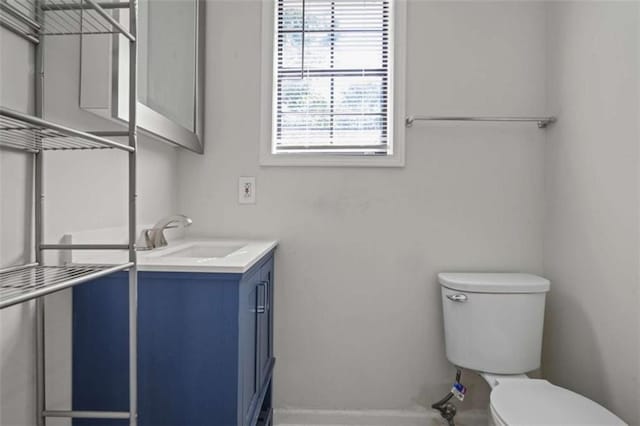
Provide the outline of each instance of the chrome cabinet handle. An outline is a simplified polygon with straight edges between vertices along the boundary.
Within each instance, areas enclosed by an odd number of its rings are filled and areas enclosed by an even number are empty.
[[[467,296],[464,294],[449,294],[445,296],[450,300],[454,302],[466,302],[467,300]]]
[[[268,286],[268,281],[262,281],[258,283],[258,287],[262,287],[264,289],[263,292],[263,299],[262,304],[258,304],[257,309],[257,313],[261,314],[266,312],[266,304],[268,295],[267,284]]]

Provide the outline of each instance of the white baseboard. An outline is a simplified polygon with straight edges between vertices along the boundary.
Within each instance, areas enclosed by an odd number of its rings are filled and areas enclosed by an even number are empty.
[[[274,409],[274,426],[399,426],[437,426],[446,425],[446,421],[435,411],[418,410],[319,410],[286,408],[288,409]],[[459,413],[455,418],[457,426],[486,426],[488,421],[486,410],[470,410]]]

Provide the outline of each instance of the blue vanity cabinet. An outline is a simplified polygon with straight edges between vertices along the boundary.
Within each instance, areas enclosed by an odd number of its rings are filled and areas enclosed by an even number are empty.
[[[261,277],[261,281],[258,289],[260,289],[262,298],[258,303],[259,308],[258,323],[258,340],[256,352],[258,357],[259,369],[263,374],[259,378],[259,385],[262,385],[268,378],[264,376],[269,372],[270,363],[273,358],[272,343],[272,320],[273,322],[272,309],[273,302],[271,296],[273,292],[272,279],[272,274],[273,268],[272,264],[266,264],[260,271]]]
[[[271,405],[271,379],[275,361],[273,355],[273,253],[269,253],[244,274],[139,272],[138,371],[139,426],[251,426],[269,424]],[[73,288],[73,409],[126,411],[128,407],[128,345],[127,274],[121,273]],[[127,420],[105,420],[73,419],[73,426],[128,426]]]
[[[275,360],[273,353],[273,257],[261,267],[257,275],[258,282],[255,288],[256,305],[253,304],[253,297],[249,297],[248,306],[250,313],[256,312],[251,317],[251,321],[255,321],[256,327],[255,340],[251,346],[250,352],[255,354],[255,365],[253,361],[245,365],[247,370],[254,369],[255,374],[247,374],[253,377],[255,390],[245,411],[251,418],[245,419],[245,424],[260,424],[258,417],[262,414],[270,418],[271,414],[270,397],[270,385]],[[266,398],[269,404],[263,404]],[[251,309],[254,305],[256,309]]]

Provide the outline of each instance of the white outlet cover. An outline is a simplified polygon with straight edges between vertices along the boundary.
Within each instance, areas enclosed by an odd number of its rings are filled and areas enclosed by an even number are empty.
[[[256,200],[256,178],[243,176],[244,177],[239,177],[238,186],[238,202],[241,204],[255,204]]]

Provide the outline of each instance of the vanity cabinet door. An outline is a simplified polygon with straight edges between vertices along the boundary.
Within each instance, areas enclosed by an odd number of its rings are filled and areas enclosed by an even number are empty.
[[[258,371],[258,389],[261,389],[268,379],[269,368],[272,358],[272,329],[273,283],[273,262],[270,260],[263,265],[260,271],[259,297],[258,312],[258,343],[257,347]]]
[[[259,275],[256,273],[249,277],[246,283],[243,283],[240,298],[240,357],[239,361],[240,365],[240,388],[241,414],[240,416],[242,425],[249,425],[253,412],[253,408],[256,404],[256,397],[258,389],[257,376],[257,327],[259,296],[260,291],[259,286]]]
[[[138,385],[140,426],[218,426],[235,425],[237,417],[237,398],[235,392],[237,381],[237,352],[231,349],[237,346],[236,342],[235,321],[238,303],[236,296],[238,281],[218,279],[206,274],[146,273],[142,272],[139,282]]]
[[[241,365],[241,382],[242,419],[241,424],[245,426],[253,426],[257,423],[263,407],[269,384],[272,358],[272,305],[273,283],[273,261],[271,256],[243,281],[243,290],[241,290],[241,300],[245,301],[241,311],[240,329],[241,337],[240,361]]]

